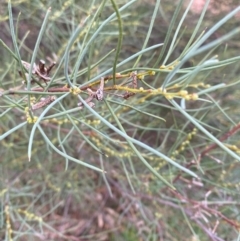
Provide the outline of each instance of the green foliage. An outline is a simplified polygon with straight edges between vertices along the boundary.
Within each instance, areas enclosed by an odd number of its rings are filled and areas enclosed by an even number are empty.
[[[0,68],[0,158],[1,172],[0,193],[1,201],[0,220],[1,228],[0,237],[4,240],[190,240],[237,240],[239,226],[238,193],[240,185],[239,176],[240,147],[238,129],[239,63],[240,57],[237,51],[240,28],[235,26],[240,7],[235,7],[224,14],[216,15],[214,22],[210,22],[211,4],[208,0],[197,17],[190,9],[193,2],[180,1],[170,6],[168,1],[79,1],[64,1],[11,1],[2,3],[4,13],[0,19],[1,27],[9,34],[1,36],[0,52],[2,56]]]

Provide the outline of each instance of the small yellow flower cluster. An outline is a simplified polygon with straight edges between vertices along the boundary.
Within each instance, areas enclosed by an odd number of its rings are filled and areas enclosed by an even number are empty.
[[[25,109],[26,119],[29,124],[32,124],[36,122],[38,118],[37,116],[31,116],[30,113],[29,107],[26,107]]]
[[[72,87],[74,88],[70,88],[69,91],[71,93],[74,95],[79,95],[77,94],[81,93],[81,89],[77,87]]]
[[[123,149],[123,151],[121,151],[117,152],[115,149],[107,147],[104,142],[105,141],[101,141],[101,139],[95,137],[91,137],[91,139],[96,145],[97,146],[106,154],[109,156],[116,156],[122,158],[132,156],[133,154],[131,150],[129,150],[128,146],[121,146]]]
[[[5,207],[6,222],[7,236],[8,234],[7,240],[12,241],[13,241],[12,236],[13,231],[12,229],[10,217],[9,207],[7,204]]]
[[[185,141],[182,142],[182,143],[177,150],[174,151],[171,156],[171,159],[175,160],[175,157],[186,149],[186,146],[189,145],[189,144],[192,139],[196,134],[197,133],[197,129],[195,127],[192,132],[188,133],[188,134]]]
[[[173,70],[175,66],[176,65],[168,65],[170,66],[161,65],[159,68],[163,70]]]
[[[53,184],[52,183],[50,180],[50,176],[48,176],[45,181],[46,181],[47,184],[49,188],[50,188],[56,192],[58,193],[62,190],[60,188]]]
[[[27,219],[35,221],[42,222],[43,221],[41,217],[37,216],[32,213],[29,212],[25,210],[19,209],[17,209],[18,213],[25,215]]]
[[[144,77],[148,75],[151,76],[155,75],[155,71],[149,70],[149,71],[142,73],[137,74],[137,75],[138,80],[144,80]]]
[[[36,98],[33,96],[31,96],[30,99],[30,104],[32,105],[36,103]]]
[[[70,123],[72,122],[68,119],[67,118],[63,119],[51,118],[52,119],[48,119],[44,120],[44,123],[52,123],[60,125],[68,123]],[[87,123],[85,124],[94,125],[98,125],[102,122],[99,120],[86,120],[85,122]],[[80,122],[77,120],[73,120],[75,124],[79,124]],[[81,120],[82,123],[84,120]]]
[[[160,69],[165,70],[173,70],[179,62],[180,61],[176,60],[175,61],[167,65],[162,65],[158,68]]]
[[[140,80],[144,80],[145,75],[143,74],[138,74],[138,79]]]
[[[148,75],[152,76],[155,75],[155,71],[150,71],[152,70],[148,71]]]
[[[188,91],[184,90],[181,90],[179,93],[181,97],[187,100],[197,100],[198,98],[198,94],[195,93],[189,94]]]
[[[238,162],[233,162],[235,163],[232,163],[229,167],[227,171],[225,170],[223,170],[220,176],[220,180],[222,181],[222,185],[227,188],[232,188],[230,187],[238,189],[240,188],[240,182],[236,182],[226,181],[228,175],[232,176],[230,175],[232,174],[232,170],[238,168],[239,164]]]
[[[183,98],[187,100],[197,100],[198,98],[198,94],[195,93],[189,94],[187,90],[181,90],[178,92],[167,92],[167,91],[163,93],[166,99],[168,99],[179,98],[179,97]]]
[[[63,119],[60,119],[60,120],[56,118],[52,118],[50,119],[44,120],[44,123],[48,124],[46,123],[52,123],[56,124],[61,125],[65,123],[70,123],[70,122],[67,118]],[[74,121],[77,125],[79,122],[75,120]]]
[[[63,12],[72,4],[72,1],[70,0],[69,1],[65,1],[63,5],[62,6],[61,10],[57,11],[52,15],[50,19],[52,20],[56,20],[57,18],[61,17]]]
[[[228,169],[228,171],[224,170],[222,172],[220,176],[220,180],[221,179],[223,183],[222,185],[227,188],[233,187],[237,189],[239,189],[240,187],[240,182],[236,183],[235,181],[235,183],[228,181],[227,183],[226,179],[229,173],[230,175],[232,172],[231,170],[235,169],[237,165],[240,165],[236,162],[234,163],[232,163]],[[239,148],[235,145],[225,144],[225,146],[226,146],[230,149],[237,153],[240,153],[240,148]]]
[[[151,157],[148,159],[152,161],[153,160],[157,160],[158,161],[158,165],[154,168],[156,171],[160,171],[160,169],[161,169],[167,164],[165,160],[164,162],[164,160],[159,158],[160,157]],[[156,176],[155,178],[157,178]]]
[[[205,88],[209,88],[212,86],[209,84],[205,84],[202,82],[199,83],[188,85],[195,88],[201,87]]]
[[[154,95],[163,94],[167,93],[167,90],[165,89],[160,88],[156,89],[152,89],[144,90],[143,86],[142,88],[141,86],[138,91],[139,92],[150,93],[148,94]]]
[[[240,153],[240,148],[235,145],[225,144],[227,147],[237,153]]]
[[[101,120],[88,120],[87,119],[86,124],[93,125],[99,125],[101,122]]]

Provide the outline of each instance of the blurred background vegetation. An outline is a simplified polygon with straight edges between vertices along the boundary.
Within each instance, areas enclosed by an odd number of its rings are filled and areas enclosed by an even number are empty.
[[[199,178],[191,176],[147,149],[138,147],[138,152],[134,151],[128,141],[105,124],[86,108],[75,110],[79,101],[76,96],[70,95],[47,113],[48,117],[41,122],[41,127],[47,137],[54,146],[68,155],[105,171],[99,172],[75,162],[57,153],[39,130],[36,130],[31,151],[31,162],[28,161],[29,139],[33,125],[28,123],[5,137],[4,134],[26,120],[27,94],[4,94],[9,90],[25,90],[22,84],[23,78],[19,75],[20,65],[6,48],[14,49],[9,21],[8,2],[0,0],[0,37],[2,41],[0,48],[0,111],[0,171],[0,196],[1,200],[0,219],[0,240],[129,240],[172,240],[240,240],[239,230],[240,226],[239,205],[240,172],[239,161],[223,149],[214,144],[214,140],[201,131],[173,105],[165,94],[147,97],[143,94],[139,93],[127,99],[122,98],[123,91],[106,91],[104,95],[107,102],[96,102],[94,110],[110,123],[120,129],[117,118],[129,136],[149,146],[196,174]],[[54,83],[64,87],[67,83],[64,72],[64,64],[59,64],[77,27],[89,16],[90,20],[99,9],[101,10],[92,25],[88,23],[71,47],[68,68],[69,75],[76,72],[75,85],[82,86],[93,81],[114,65],[117,45],[119,40],[119,22],[116,18],[106,24],[89,46],[79,68],[75,69],[81,51],[104,21],[114,12],[114,1],[83,1],[79,0],[61,1],[32,1],[20,0],[12,2],[13,21],[21,59],[30,63],[36,41],[47,11],[51,7],[47,23],[37,54],[36,63],[41,59],[46,60],[47,65],[56,60],[56,67],[51,71],[54,76]],[[134,2],[121,12],[123,39],[117,63],[129,60],[116,69],[118,73],[126,74],[136,70],[140,73],[147,73],[144,80],[138,82],[138,88],[160,88],[174,68],[183,59],[178,59],[183,52],[199,20],[205,1],[194,1],[182,25],[173,49],[171,45],[189,1],[166,1],[139,0]],[[240,56],[239,32],[226,41],[218,42],[210,49],[186,60],[175,75],[167,90],[176,93],[186,89],[190,95],[203,92],[202,100],[186,100],[177,94],[173,98],[212,135],[222,142],[224,146],[237,155],[240,151],[239,134],[239,64]],[[240,6],[238,0],[225,1],[211,0],[208,8],[194,40],[221,20],[230,12]],[[222,37],[239,26],[240,12],[214,32],[201,46],[206,45]],[[168,35],[164,53],[162,46],[146,51],[138,61],[127,59],[143,49],[155,10],[156,16],[145,48],[165,42]],[[198,64],[210,59],[217,65],[196,71]],[[140,159],[138,153],[161,175],[162,180],[155,176]],[[115,3],[119,8],[130,1],[117,0]],[[38,116],[42,113],[43,108],[33,113]],[[113,86],[112,79],[108,81],[105,86]],[[123,81],[131,85],[131,80],[126,77]],[[165,184],[163,180],[174,186],[175,190]],[[224,82],[221,88],[210,89]],[[43,96],[30,95],[38,99]],[[169,49],[173,50],[167,59]],[[87,91],[82,96],[87,99]],[[105,75],[112,75],[112,70]],[[151,74],[154,69],[155,75]]]

